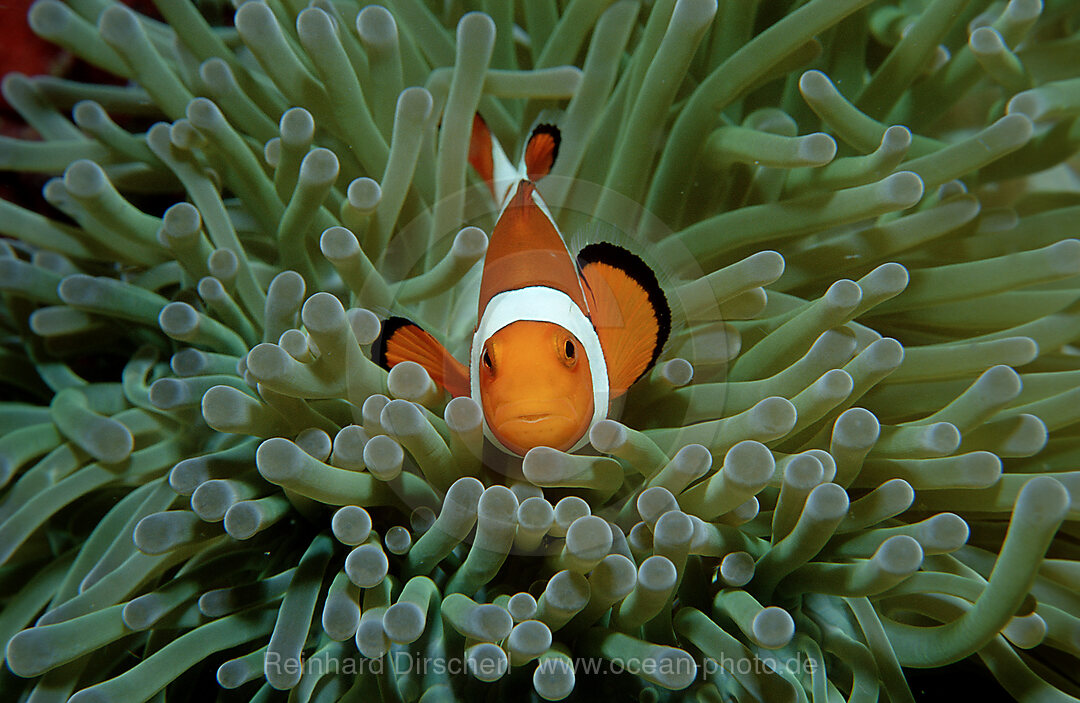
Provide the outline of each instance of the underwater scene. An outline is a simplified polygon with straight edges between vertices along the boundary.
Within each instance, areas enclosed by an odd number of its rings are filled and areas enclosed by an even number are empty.
[[[907,703],[960,700],[1080,703],[1080,5],[1068,0],[18,0],[0,11],[0,701],[16,703],[603,701],[725,703]]]

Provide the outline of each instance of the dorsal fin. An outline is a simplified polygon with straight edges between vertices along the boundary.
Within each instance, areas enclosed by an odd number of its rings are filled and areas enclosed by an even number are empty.
[[[577,269],[561,236],[545,209],[541,207],[534,184],[523,179],[518,185],[494,228],[486,254],[481,283],[478,318],[482,317],[488,301],[500,292],[532,286],[545,286],[565,292],[582,310],[586,310],[584,295]]]
[[[552,169],[557,158],[561,140],[561,133],[558,127],[553,124],[541,123],[536,126],[532,132],[526,146],[524,156],[525,167],[528,178],[533,181],[537,181],[547,175]]]
[[[391,317],[383,323],[380,336],[372,346],[372,357],[376,363],[388,370],[401,361],[412,361],[422,366],[436,384],[455,397],[470,395],[470,388],[467,368],[453,357],[433,336],[409,320],[401,317]]]
[[[592,320],[596,328],[608,367],[609,382],[612,398],[622,394],[655,363],[670,333],[671,317],[669,305],[654,273],[642,260],[622,247],[603,242],[587,245],[577,256],[581,274],[586,283],[586,295]]]

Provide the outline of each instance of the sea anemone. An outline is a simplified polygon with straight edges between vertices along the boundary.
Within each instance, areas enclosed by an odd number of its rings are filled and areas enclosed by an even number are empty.
[[[109,0],[37,0],[27,18],[34,32],[119,81],[99,84],[9,72],[2,95],[41,140],[0,138],[0,166],[16,185],[0,203],[0,488],[0,643],[6,644],[0,686],[10,700],[95,702],[164,700],[415,701],[585,697],[647,701],[910,701],[918,671],[955,665],[1027,702],[1080,697],[1080,563],[1075,496],[1080,495],[1080,277],[1080,188],[1071,158],[1080,147],[1080,6],[1071,0],[719,0],[456,2],[325,0],[157,1],[154,17]],[[538,447],[508,462],[484,440],[482,411],[471,398],[448,399],[418,364],[378,367],[370,352],[387,314],[418,320],[461,356],[476,320],[476,284],[497,207],[467,160],[474,113],[513,154],[539,115],[556,115],[564,137],[554,171],[537,184],[565,232],[632,242],[661,271],[676,323],[660,360],[575,454]]]

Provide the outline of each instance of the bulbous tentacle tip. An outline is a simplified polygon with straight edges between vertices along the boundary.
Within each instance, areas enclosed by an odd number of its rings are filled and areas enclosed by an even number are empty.
[[[554,480],[561,474],[560,470],[563,464],[560,452],[548,447],[539,446],[531,449],[525,455],[522,465],[522,470],[527,480],[541,486],[546,481]]]
[[[908,535],[895,535],[885,540],[874,554],[872,558],[879,568],[888,573],[899,576],[906,576],[912,574],[921,567],[924,557],[924,550],[916,539]]]
[[[317,7],[309,6],[298,14],[296,20],[296,30],[302,45],[306,47],[332,41],[338,41],[333,21],[329,14]]]
[[[780,437],[790,431],[795,425],[797,418],[797,412],[795,406],[788,400],[782,397],[774,396],[761,401],[750,410],[752,419],[763,435]]]
[[[740,587],[747,585],[752,580],[755,570],[754,558],[746,552],[738,551],[726,554],[721,561],[718,573],[723,582],[729,586]]]
[[[511,662],[517,666],[522,659],[526,661],[536,658],[548,650],[552,642],[552,634],[550,628],[540,621],[527,619],[518,623],[511,631],[506,642],[506,649],[511,653],[512,659],[519,659]]]
[[[338,226],[333,226],[324,231],[320,238],[320,248],[323,254],[330,262],[346,260],[361,253],[359,242],[353,233],[344,227]]]
[[[301,182],[315,186],[331,186],[337,178],[340,164],[336,155],[331,150],[319,147],[310,151],[302,160],[299,175]]]
[[[910,146],[912,141],[912,134],[910,129],[902,125],[892,125],[886,129],[882,137],[881,148],[882,152],[891,153],[906,152]]]
[[[395,399],[386,404],[383,408],[380,415],[380,423],[390,434],[401,437],[419,434],[427,424],[427,420],[416,404],[407,400]]]
[[[211,57],[199,65],[199,76],[213,95],[217,96],[226,95],[239,88],[234,74],[226,61],[218,57]]]
[[[991,27],[979,27],[970,34],[968,42],[971,49],[975,54],[990,55],[1001,53],[1007,49],[1007,45],[999,32]]]
[[[64,172],[63,183],[68,193],[79,199],[89,199],[97,197],[104,193],[109,187],[108,179],[105,173],[97,163],[83,158],[72,163]]]
[[[859,285],[864,289],[864,297],[866,297],[868,289],[874,293],[876,297],[894,296],[902,292],[907,286],[910,280],[910,274],[907,267],[895,262],[887,262],[877,267],[859,281]]]
[[[1080,239],[1064,239],[1043,249],[1048,259],[1047,262],[1055,274],[1062,276],[1071,276],[1080,273]]]
[[[637,582],[645,589],[655,592],[660,592],[673,588],[678,577],[678,572],[671,560],[665,556],[654,555],[647,558],[637,568]]]
[[[606,419],[594,424],[589,431],[589,439],[594,448],[603,453],[610,453],[623,445],[627,438],[626,427],[615,421]]]
[[[404,450],[397,441],[386,435],[380,435],[373,438],[365,444],[363,452],[363,463],[371,474],[380,480],[389,481],[400,475],[405,457]]]
[[[660,379],[674,387],[681,387],[687,385],[692,381],[694,373],[694,369],[691,362],[682,358],[674,358],[663,363],[658,370]]]
[[[414,86],[405,89],[399,94],[395,114],[395,126],[407,123],[418,127],[428,120],[434,105],[434,101],[430,92],[425,88]],[[373,8],[378,6],[368,6]]]
[[[1034,117],[1021,111],[1012,112],[1010,109],[1010,113],[1001,118],[984,131],[987,143],[993,148],[997,148],[1002,150],[1019,148],[1030,140],[1034,132]]]
[[[407,528],[399,525],[395,525],[388,529],[384,537],[384,542],[388,551],[399,556],[406,554],[412,546],[412,535]]]
[[[505,651],[497,645],[492,643],[481,643],[466,649],[466,662],[469,672],[475,677],[481,681],[489,683],[499,680],[507,671],[509,667],[509,662]]]
[[[38,0],[30,6],[27,16],[28,23],[32,30],[39,36],[45,39],[54,40],[60,36],[73,20],[73,12],[67,5],[56,0]]]
[[[301,309],[301,320],[306,328],[314,332],[325,333],[331,333],[344,327],[347,321],[344,307],[337,297],[329,293],[319,292],[309,297]]]
[[[725,456],[722,469],[731,481],[749,486],[763,485],[772,477],[775,470],[775,461],[772,454],[765,445],[753,440],[745,440],[737,444],[729,450]]]
[[[839,520],[848,512],[849,500],[846,490],[836,484],[830,483],[823,483],[812,490],[807,498],[804,510],[804,514],[814,520],[827,521]]]
[[[507,610],[492,603],[481,603],[471,610],[467,619],[467,628],[476,638],[489,642],[498,642],[503,640],[511,633],[513,626],[512,618]]]
[[[226,533],[235,539],[240,540],[249,539],[259,532],[264,525],[265,514],[258,504],[253,501],[240,501],[228,507],[224,514],[223,525]]]
[[[654,683],[668,690],[677,691],[685,689],[697,678],[698,667],[692,656],[684,650],[672,647],[664,647],[655,656],[654,660],[656,665]]]
[[[179,380],[170,378],[163,378],[156,381],[150,386],[149,393],[150,403],[160,410],[169,410],[197,402],[201,399],[192,396],[187,386]]]
[[[263,34],[272,31],[280,31],[271,9],[263,2],[245,2],[240,4],[234,16],[234,24],[245,42],[258,40]]]
[[[688,548],[695,532],[695,523],[688,514],[676,509],[665,512],[657,519],[653,529],[653,536],[654,548],[659,549],[670,547]]]
[[[451,250],[454,256],[460,259],[471,261],[477,261],[486,253],[488,245],[488,237],[479,227],[469,226],[459,231],[454,240]]]
[[[372,5],[362,9],[356,16],[356,30],[361,40],[365,44],[384,50],[398,42],[398,33],[397,24],[391,12],[382,6]]]
[[[429,375],[424,367],[412,361],[404,361],[394,365],[390,370],[387,380],[389,394],[395,398],[416,402],[420,402],[434,390],[434,385]],[[383,425],[389,427],[387,420],[383,419]]]
[[[373,659],[378,659],[388,652],[391,644],[383,628],[382,617],[378,615],[368,615],[368,617],[362,617],[355,636],[355,640],[357,648],[363,656]]]
[[[378,544],[368,543],[355,547],[346,557],[344,569],[351,582],[361,588],[373,588],[378,585],[386,578],[389,568],[389,561],[384,551]]]
[[[98,303],[103,297],[103,290],[94,277],[83,274],[74,274],[64,278],[60,283],[57,289],[57,293],[64,302],[74,306],[84,306],[91,307]]]
[[[477,502],[477,514],[478,520],[485,521],[511,528],[515,523],[515,514],[519,506],[518,499],[508,487],[495,485],[484,490]]]
[[[927,431],[924,437],[924,446],[932,453],[943,456],[953,452],[960,446],[961,436],[957,427],[951,423],[943,422],[933,424],[927,427]]]
[[[448,403],[444,412],[444,417],[448,427],[453,431],[460,433],[470,432],[481,428],[483,421],[483,412],[480,404],[471,398],[463,396],[451,399]]]
[[[18,676],[26,678],[40,676],[44,671],[41,667],[41,662],[47,662],[51,657],[47,649],[51,644],[50,638],[39,628],[31,628],[17,633],[7,643],[5,654],[5,660],[10,670]]]
[[[812,388],[824,398],[838,402],[848,396],[854,388],[854,381],[849,373],[841,369],[834,369],[827,372],[817,380]]]
[[[659,518],[668,511],[677,510],[679,506],[675,497],[668,489],[661,486],[653,486],[642,491],[638,496],[635,505],[641,518],[650,528],[654,526]]]
[[[1055,529],[1065,517],[1072,503],[1072,497],[1069,490],[1060,481],[1048,476],[1037,476],[1027,481],[1019,493],[1014,510],[1014,519],[1020,518]]]
[[[884,202],[902,208],[912,207],[919,202],[923,195],[925,186],[921,177],[916,173],[909,171],[901,171],[887,177],[880,182],[878,188],[878,193]]]
[[[810,166],[822,166],[832,161],[836,154],[837,148],[836,141],[830,135],[823,133],[807,135],[799,139],[797,150],[798,159]]]
[[[696,477],[703,475],[711,468],[713,461],[712,453],[704,446],[700,444],[688,444],[681,448],[673,458],[673,462],[677,464],[684,473]]]
[[[612,534],[606,521],[599,517],[590,515],[581,517],[572,523],[566,534],[566,550],[577,558],[595,564],[608,554],[612,545]]]
[[[216,680],[221,687],[228,690],[238,688],[254,678],[244,664],[234,660],[230,660],[220,665],[217,670],[216,675]]]
[[[256,453],[256,467],[263,476],[272,482],[283,480],[294,475],[303,470],[304,460],[304,452],[291,441],[284,438],[278,437],[268,439],[261,443]],[[204,407],[208,403],[204,398]]]
[[[159,324],[163,332],[172,337],[182,339],[193,334],[198,327],[198,312],[190,305],[183,302],[174,302],[167,305],[162,309],[158,319]]]
[[[831,94],[836,92],[835,86],[826,74],[819,70],[815,69],[804,72],[800,77],[799,82],[799,89],[807,100],[814,101],[821,101]]]
[[[186,117],[195,128],[204,132],[212,132],[223,129],[228,126],[225,118],[217,104],[207,98],[199,97],[189,102],[186,111]]]
[[[98,21],[98,29],[103,39],[114,46],[130,40],[134,37],[143,35],[142,27],[135,13],[124,5],[109,5],[100,15]]]
[[[315,121],[310,111],[303,107],[292,107],[284,112],[279,121],[279,128],[283,145],[295,148],[306,148],[313,140],[315,133]]]
[[[423,633],[425,624],[425,613],[416,603],[399,601],[388,608],[383,616],[383,630],[390,641],[396,644],[410,644],[420,638]]]
[[[809,453],[805,453],[794,456],[784,467],[783,480],[784,484],[807,492],[823,482],[825,478],[825,469],[820,460]]]
[[[8,103],[17,103],[21,100],[32,99],[34,88],[28,77],[24,74],[12,71],[6,74],[0,81],[0,93]]]
[[[72,113],[73,119],[80,128],[91,132],[102,129],[111,124],[111,120],[105,110],[98,102],[91,100],[80,100],[73,108]]]
[[[795,624],[790,614],[782,608],[775,606],[770,606],[762,609],[754,618],[751,625],[753,637],[757,644],[767,649],[781,649],[789,644],[795,633]]]
[[[545,700],[552,701],[559,701],[565,699],[573,692],[576,682],[573,666],[569,657],[555,655],[538,665],[534,671],[532,679],[534,689],[539,696]]]
[[[537,606],[536,598],[527,592],[519,592],[510,597],[507,603],[507,610],[511,615],[514,621],[519,624],[526,621],[539,622],[532,619],[535,615]],[[547,633],[550,635],[550,628]]]
[[[1027,117],[1030,121],[1038,121],[1048,113],[1053,105],[1041,93],[1033,89],[1016,94],[1010,99],[1007,105],[1007,111],[1009,115],[1019,115]]]
[[[496,29],[495,24],[490,15],[475,11],[464,14],[459,21],[457,27],[457,34],[459,46],[464,42],[475,42],[479,45],[486,45],[490,47],[494,40]]]
[[[357,546],[369,538],[373,524],[370,514],[363,508],[358,506],[343,506],[334,513],[331,523],[331,527],[334,534],[342,543],[351,546]]]

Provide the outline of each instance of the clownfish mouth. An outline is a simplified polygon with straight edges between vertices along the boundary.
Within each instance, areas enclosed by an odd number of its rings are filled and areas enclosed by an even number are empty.
[[[493,420],[492,424],[496,426],[502,426],[519,423],[533,425],[555,421],[573,423],[574,409],[566,399],[556,399],[550,402],[522,401],[501,404],[494,409],[493,417],[489,417],[489,422]]]
[[[564,399],[557,399],[552,402],[540,403],[533,401],[509,403],[497,408],[488,420],[492,433],[504,447],[521,456],[535,446],[547,446],[563,450],[569,449],[581,436],[583,423],[575,417],[574,408]]]
[[[501,418],[495,425],[505,430],[517,426],[523,428],[530,428],[538,431],[542,428],[546,428],[552,431],[558,431],[555,429],[574,424],[571,418],[562,414],[548,413],[530,413]]]
[[[550,413],[536,413],[534,414],[519,415],[515,420],[527,423],[535,423],[543,421],[543,420],[552,416]]]

